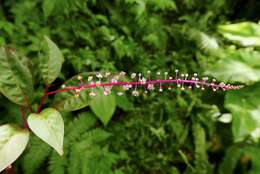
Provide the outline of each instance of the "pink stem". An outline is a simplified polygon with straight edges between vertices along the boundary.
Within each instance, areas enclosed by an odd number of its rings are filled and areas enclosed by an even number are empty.
[[[220,88],[223,90],[233,90],[240,89],[242,86],[227,85],[223,84],[219,84],[209,83],[204,81],[200,81],[179,79],[172,79],[166,80],[151,80],[143,82],[144,81],[125,82],[119,82],[103,83],[99,83],[83,84],[83,83],[82,79],[81,82],[79,86],[74,86],[64,87],[64,88],[53,91],[48,92],[48,85],[46,85],[44,94],[40,102],[39,106],[37,110],[37,113],[41,113],[40,112],[48,95],[50,95],[63,92],[72,90],[73,91],[79,89],[86,89],[98,87],[113,86],[117,86],[130,85],[134,86],[135,85],[144,85],[146,86],[150,84],[159,84],[168,83],[187,84],[200,85],[206,87],[210,87],[214,89]]]

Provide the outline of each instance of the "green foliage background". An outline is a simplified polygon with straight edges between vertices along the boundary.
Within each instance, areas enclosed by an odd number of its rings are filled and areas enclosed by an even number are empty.
[[[53,90],[69,78],[79,73],[98,71],[126,72],[167,71],[172,74],[176,68],[186,73],[196,72],[202,75],[207,74],[225,82],[242,83],[247,86],[242,90],[233,92],[218,92],[214,93],[209,90],[203,91],[198,90],[186,91],[175,90],[161,94],[153,93],[148,96],[143,95],[137,98],[130,96],[118,97],[110,99],[99,99],[108,103],[106,111],[116,106],[113,116],[100,121],[100,114],[88,106],[76,111],[62,113],[65,124],[64,157],[59,157],[57,153],[36,137],[32,136],[28,147],[25,152],[13,166],[17,173],[84,174],[207,174],[215,173],[226,174],[260,173],[260,147],[258,142],[260,126],[260,101],[259,97],[260,61],[259,45],[255,44],[246,47],[236,42],[232,42],[225,39],[230,30],[224,30],[220,26],[231,22],[256,21],[260,15],[256,13],[260,5],[256,0],[245,1],[240,0],[128,0],[2,0],[0,4],[0,44],[10,46],[16,49],[18,53],[27,57],[25,64],[29,66],[33,76],[35,102],[39,102],[44,90],[44,83],[39,72],[40,62],[39,53],[42,48],[43,35],[47,35],[58,45],[62,52],[65,60],[63,65],[62,72],[54,83]],[[0,123],[21,123],[19,107],[0,95]],[[252,29],[236,26],[239,30],[230,34],[242,36],[243,42],[252,37],[258,38],[259,34]],[[47,105],[52,105],[53,97],[48,98]],[[232,121],[227,123],[225,118],[232,116]]]

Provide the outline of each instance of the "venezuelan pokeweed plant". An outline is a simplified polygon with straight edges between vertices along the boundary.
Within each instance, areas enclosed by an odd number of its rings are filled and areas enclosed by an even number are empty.
[[[203,90],[206,88],[211,88],[213,92],[220,90],[224,91],[229,90],[237,90],[244,86],[221,83],[217,83],[215,79],[209,80],[208,76],[200,79],[195,72],[190,78],[188,74],[183,74],[176,70],[172,76],[167,72],[162,73],[159,71],[154,75],[148,70],[146,74],[136,73],[131,73],[128,77],[126,72],[113,73],[109,72],[88,72],[79,74],[65,82],[60,88],[53,90],[49,90],[55,80],[59,76],[64,60],[63,55],[55,43],[45,36],[42,50],[39,54],[41,76],[45,85],[44,93],[37,107],[33,107],[35,101],[33,80],[31,72],[28,66],[25,62],[26,58],[22,57],[13,49],[3,45],[0,50],[0,59],[1,63],[0,68],[3,72],[0,76],[0,87],[1,93],[11,101],[20,106],[22,126],[14,124],[7,124],[0,126],[0,172],[9,167],[22,153],[25,149],[29,139],[30,132],[33,133],[53,148],[59,155],[63,156],[64,122],[60,111],[73,111],[84,108],[89,105],[93,111],[103,124],[107,125],[113,115],[115,108],[115,95],[119,96],[126,95],[123,93],[129,93],[133,96],[138,97],[143,91],[143,95],[149,95],[150,92],[155,91],[161,93],[165,90],[169,91],[176,90],[176,88],[192,90],[196,88]],[[45,106],[44,104],[48,96],[54,96],[51,106]],[[109,100],[109,107],[103,106],[108,103],[103,100]]]
[[[47,174],[166,174],[231,174],[260,173],[259,160],[260,155],[259,78],[259,23],[248,22],[259,20],[259,2],[255,0],[246,1],[240,0],[115,0],[108,1],[99,0],[2,0],[0,4],[0,35],[1,55],[7,56],[1,63],[1,77],[12,80],[0,80],[3,84],[0,97],[0,121],[1,129],[0,156],[8,153],[2,165],[8,165],[2,173]],[[42,39],[44,35],[49,36],[59,47],[64,57],[63,64],[59,51],[52,51],[56,47],[49,48],[51,40],[47,38]],[[57,56],[47,64],[51,52]],[[240,84],[247,86],[240,90],[228,90],[234,88],[240,88]],[[16,62],[17,58],[19,63],[2,64],[2,62]],[[64,126],[64,133],[62,139],[62,125],[61,120]],[[11,59],[9,55],[15,55],[16,59]],[[58,68],[62,65],[61,73]],[[50,137],[46,139],[47,132]]]

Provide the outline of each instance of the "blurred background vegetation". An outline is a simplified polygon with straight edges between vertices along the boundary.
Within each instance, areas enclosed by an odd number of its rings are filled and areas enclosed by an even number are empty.
[[[260,42],[260,26],[258,22],[260,15],[260,1],[254,0],[98,0],[0,0],[0,44],[14,47],[20,54],[29,58],[28,64],[33,72],[36,101],[42,96],[44,89],[37,65],[39,61],[38,55],[44,35],[48,35],[59,47],[63,52],[65,60],[61,74],[54,84],[59,85],[71,77],[81,72],[104,71],[120,72],[122,70],[126,72],[166,71],[172,74],[176,68],[185,73],[197,73],[201,75],[208,75],[222,81],[242,84],[246,86],[243,90],[232,92],[214,92],[207,90],[181,91],[177,89],[161,94],[153,93],[148,96],[142,95],[136,99],[129,95],[122,97],[114,97],[116,101],[116,106],[107,106],[116,108],[111,119],[105,127],[95,113],[88,107],[72,112],[64,112],[63,117],[65,121],[65,155],[61,157],[38,138],[33,136],[25,152],[13,166],[16,172],[20,174],[39,174],[43,173],[58,174],[192,174],[246,174],[260,174],[260,145],[258,141],[260,136],[260,54],[259,50]],[[18,106],[8,101],[4,96],[0,95],[0,123],[21,123]],[[52,96],[46,104],[51,104]],[[227,25],[231,23],[239,23],[232,25]]]

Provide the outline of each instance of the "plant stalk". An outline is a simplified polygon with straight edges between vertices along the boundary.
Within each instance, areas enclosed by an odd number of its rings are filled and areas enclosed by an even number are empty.
[[[24,107],[21,107],[20,109],[22,120],[22,127],[25,129],[29,129],[29,127],[27,123],[26,116],[26,111]]]
[[[5,170],[7,174],[15,174],[14,169],[13,171],[12,165],[9,165]]]
[[[44,104],[45,101],[48,95],[48,87],[50,86],[46,85],[45,89],[44,94],[41,100],[37,110],[37,113],[40,113]]]

